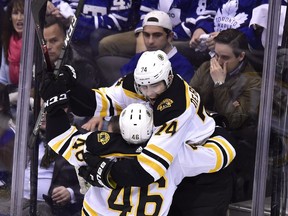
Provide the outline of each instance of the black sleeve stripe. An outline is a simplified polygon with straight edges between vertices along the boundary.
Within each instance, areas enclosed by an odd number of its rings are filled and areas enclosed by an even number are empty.
[[[169,163],[167,162],[163,159],[157,155],[156,155],[153,153],[149,151],[144,148],[142,152],[143,153],[154,159],[160,163],[167,169],[169,168]]]
[[[85,216],[90,216],[87,211],[86,211],[84,207],[82,209]]]
[[[62,149],[60,149],[58,154],[61,155],[65,154],[64,153],[67,149],[70,144],[72,138],[77,135],[82,134],[78,131],[74,133],[73,136],[70,137],[61,148]]]
[[[222,145],[217,142],[213,140],[209,140],[210,143],[214,143],[221,151],[223,156],[223,163],[221,169],[224,169],[226,166],[228,162],[227,152],[225,150]]]
[[[109,102],[110,106],[109,105],[109,110],[110,116],[114,116],[114,111],[113,104],[111,99],[107,94],[106,96]]]

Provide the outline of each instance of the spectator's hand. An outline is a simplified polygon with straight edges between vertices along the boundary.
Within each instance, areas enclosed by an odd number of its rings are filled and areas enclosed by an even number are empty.
[[[218,62],[215,57],[210,60],[210,73],[211,77],[213,80],[215,84],[220,82],[221,83],[223,84],[225,81],[227,73],[227,63],[225,62],[222,68]]]
[[[215,47],[215,43],[214,38],[220,33],[218,32],[212,32],[211,34],[210,32],[210,37],[207,39],[206,44],[209,50],[214,51]]]
[[[60,187],[55,187],[52,192],[52,196],[51,197],[54,203],[55,202],[56,204],[63,205],[64,205],[70,202],[71,200],[71,196],[69,191],[63,186],[58,186]]]
[[[101,187],[105,186],[109,188],[114,189],[116,188],[116,183],[115,183],[109,179],[110,173],[111,168],[113,164],[113,162],[108,159],[100,158],[99,156],[93,155],[89,153],[85,153],[84,156],[85,161],[87,162],[88,166],[81,166],[79,169],[79,176],[83,177],[87,182],[93,186]]]
[[[58,109],[66,107],[68,100],[66,92],[67,91],[65,85],[66,85],[64,80],[63,73],[62,75],[60,74],[58,78],[55,81],[54,74],[50,72],[46,72],[44,75],[44,79],[41,84],[40,89],[40,94],[44,101],[45,110],[46,110],[48,114],[52,114],[56,112]]]
[[[91,131],[92,132],[96,130],[102,130],[103,124],[104,121],[102,117],[95,116],[93,117],[87,122],[81,126],[84,129],[88,131]]]
[[[200,35],[205,34],[206,34],[204,30],[200,28],[199,28],[195,30],[189,43],[189,45],[190,47],[195,49],[200,43],[200,39],[199,41]]]
[[[47,15],[51,15],[56,17],[59,18],[64,18],[60,12],[60,10],[56,7],[49,1],[47,1],[47,5],[46,12]]]
[[[52,2],[48,1],[47,0],[46,14],[47,15],[51,14],[53,10],[54,11],[56,9],[57,9],[53,4]]]

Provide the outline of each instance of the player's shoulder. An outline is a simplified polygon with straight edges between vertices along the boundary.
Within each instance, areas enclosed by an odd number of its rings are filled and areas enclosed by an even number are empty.
[[[137,93],[135,89],[134,82],[134,73],[130,73],[132,74],[127,74],[127,75],[120,79],[119,80],[115,85],[116,86],[121,86],[124,94],[125,94],[126,97],[131,98],[145,100],[144,96],[140,94]]]
[[[172,83],[170,87],[163,93],[158,97],[153,107],[154,117],[154,122],[155,126],[157,126],[161,125],[166,122],[183,114],[187,109],[190,103],[189,102],[189,93],[188,95],[189,88],[188,84],[181,78],[177,75],[174,75],[174,78]]]
[[[96,131],[92,133],[87,137],[86,144],[87,151],[91,152],[93,154],[102,154],[108,150],[109,150],[110,147],[117,143],[126,143],[122,138],[121,134],[111,133],[104,131]]]
[[[140,153],[145,145],[129,145],[123,138],[120,133],[112,133],[105,131],[95,131],[89,135],[86,141],[86,150],[91,153],[96,155],[107,156],[128,156],[126,155],[132,156]]]

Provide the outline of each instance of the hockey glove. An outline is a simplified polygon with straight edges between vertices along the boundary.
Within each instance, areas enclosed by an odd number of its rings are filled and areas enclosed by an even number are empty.
[[[229,123],[227,118],[224,116],[216,112],[208,110],[206,110],[207,114],[214,119],[215,122],[217,126],[224,127],[222,128],[227,128],[229,127]]]
[[[59,75],[61,74],[63,75],[63,79],[64,79],[67,90],[69,90],[75,85],[77,76],[76,73],[75,69],[70,65],[65,65],[61,67],[59,71]]]
[[[44,101],[45,110],[48,114],[52,114],[54,113],[61,108],[63,108],[67,106],[68,100],[66,92],[65,82],[63,76],[63,75],[59,74],[59,76],[55,81],[53,73],[47,73],[49,72],[45,73],[45,74],[40,87],[40,94]]]
[[[89,153],[85,153],[84,155],[84,159],[88,165],[89,166],[81,166],[79,169],[79,176],[83,177],[87,182],[94,186],[100,187],[104,187],[105,186],[109,188],[114,189],[116,188],[116,184],[111,178],[109,174],[112,166],[114,162],[108,159],[100,158],[99,156],[93,155]]]

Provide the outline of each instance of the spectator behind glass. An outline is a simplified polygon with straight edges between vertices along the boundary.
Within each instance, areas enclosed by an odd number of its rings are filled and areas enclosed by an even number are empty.
[[[200,47],[200,51],[196,53],[195,57],[203,52],[207,53],[210,51],[214,52],[215,45],[215,41],[213,40],[222,30],[231,29],[229,28],[237,29],[245,34],[247,38],[249,45],[252,50],[259,50],[263,51],[263,47],[261,43],[261,37],[253,27],[249,25],[252,16],[252,12],[254,8],[261,4],[261,0],[217,0],[215,1],[211,1],[211,4],[209,4],[209,8],[213,11],[215,15],[214,20],[203,16],[198,22],[198,26],[192,35],[190,42],[190,47],[196,49]],[[200,36],[205,34],[209,34],[206,42],[201,44]],[[203,64],[203,61],[198,63]]]
[[[8,90],[11,109],[12,115],[16,116],[17,103],[18,97],[18,86],[20,74],[20,66],[22,43],[22,36],[24,24],[24,0],[11,0],[8,4],[6,13],[5,14],[4,25],[6,30],[2,34],[2,58],[0,72],[0,83],[2,83],[9,86]],[[33,99],[31,96],[30,101],[30,106],[33,107]],[[33,91],[31,91],[31,95],[33,95]]]
[[[19,73],[20,63],[22,44],[22,36],[24,24],[24,0],[11,0],[8,5],[7,10],[7,29],[3,33],[3,49],[4,55],[2,59],[0,71],[0,82],[4,84],[10,84],[18,86],[19,78]]]
[[[47,15],[45,19],[45,23],[43,32],[43,36],[46,42],[49,56],[52,64],[55,64],[59,57],[65,40],[67,27],[66,26],[67,21],[55,16]],[[73,65],[76,69],[81,68],[81,73],[77,73],[77,78],[79,82],[86,86],[90,88],[97,88],[101,80],[96,71],[94,62],[90,60],[87,56],[84,56],[76,50],[74,46],[67,46],[67,58],[64,59],[64,64],[69,64]]]
[[[85,2],[82,13],[80,14],[73,38],[73,42],[84,46],[81,48],[88,49],[92,49],[94,56],[98,56],[98,44],[101,39],[106,36],[129,30],[134,24],[134,20],[133,14],[137,13],[134,7],[132,11],[132,4],[138,1],[126,0],[122,1],[100,0],[90,0]],[[60,14],[66,18],[72,15],[75,11],[78,5],[78,0],[74,1],[52,0],[52,2],[59,10],[52,9],[51,5],[50,7],[51,12],[57,16]]]
[[[178,52],[176,47],[172,45],[173,37],[172,22],[168,14],[162,11],[150,11],[145,17],[143,24],[143,36],[145,45],[148,51],[153,51],[160,50],[164,51],[167,55],[171,63],[173,71],[180,75],[185,81],[189,82],[194,74],[194,69],[190,62],[183,56]],[[135,69],[139,59],[143,53],[142,52],[135,55],[127,64],[123,66],[120,70],[121,75],[124,76],[130,73],[133,73]],[[93,131],[97,128],[101,131],[102,118],[94,117],[81,127],[89,131]],[[106,74],[102,76],[106,78],[108,86],[112,85],[116,80],[108,79],[111,77],[116,77],[114,76],[110,76],[105,70]],[[120,79],[120,73],[119,76]]]
[[[15,132],[15,126],[10,110],[10,105],[7,88],[5,85],[0,83],[0,187],[10,187],[11,185],[12,170],[13,160],[13,151]]]
[[[110,36],[104,38],[100,41],[99,48],[99,55],[113,55],[134,56],[135,54],[146,50],[142,35],[142,22],[146,14],[154,10],[159,10],[169,14],[172,21],[174,37],[174,41],[173,43],[178,49],[178,45],[185,43],[188,47],[188,42],[196,27],[196,22],[198,15],[202,18],[206,17],[211,19],[212,14],[210,9],[206,7],[208,4],[202,0],[189,1],[187,0],[174,0],[168,1],[158,0],[154,1],[148,0],[142,0],[140,7],[140,21],[137,25],[135,29],[131,31]]]
[[[41,125],[39,139],[38,138],[39,150],[38,177],[37,190],[37,212],[42,216],[80,216],[80,213],[84,196],[80,192],[80,188],[77,175],[74,167],[67,162],[64,158],[54,153],[47,144],[45,137],[46,119],[45,117]],[[25,171],[24,194],[23,209],[22,216],[29,216],[30,198],[30,165],[29,162]]]
[[[259,75],[247,60],[248,44],[247,40],[244,34],[238,30],[234,29],[228,29],[222,31],[214,38],[215,42],[215,57],[209,61],[202,64],[195,74],[190,83],[191,87],[195,88],[199,93],[204,106],[209,110],[215,111],[226,117],[229,123],[228,126],[238,143],[236,149],[237,153],[237,157],[235,161],[235,165],[237,180],[236,189],[238,192],[233,199],[236,201],[251,199],[252,193],[253,180],[256,145],[258,115],[260,99],[261,83],[261,79]],[[241,185],[237,184],[242,181]]]
[[[214,38],[215,44],[215,57],[201,65],[201,66],[196,72],[190,83],[190,84],[195,90],[199,92],[202,101],[207,109],[210,110],[215,111],[224,116],[229,120],[229,129],[238,129],[247,125],[251,122],[257,122],[259,103],[260,99],[261,79],[252,66],[247,61],[248,44],[245,35],[238,30],[233,29],[229,29],[220,32],[217,37]]]

